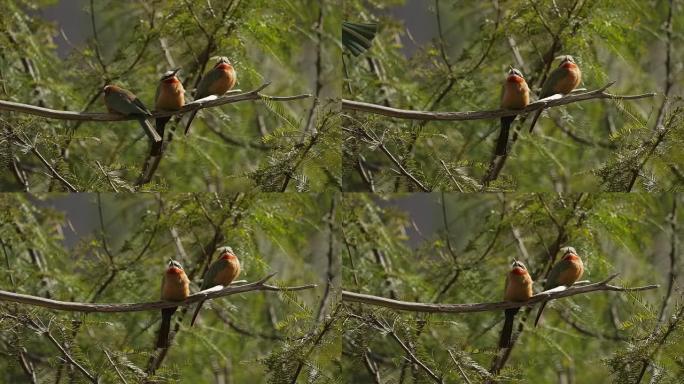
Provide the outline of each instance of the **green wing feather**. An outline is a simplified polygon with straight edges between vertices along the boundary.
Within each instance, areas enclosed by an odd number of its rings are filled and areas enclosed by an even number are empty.
[[[156,87],[155,99],[154,97],[155,108],[156,108],[156,104],[158,99],[161,92],[161,81],[158,85],[157,89]]]
[[[142,113],[147,115],[151,115],[151,113],[143,103],[137,97],[133,97],[135,98],[131,102],[137,107],[141,114]]]
[[[220,79],[222,75],[219,71],[213,69],[205,74],[198,85],[196,94],[195,99],[200,99],[206,97],[210,95],[209,88],[211,84]]]
[[[223,259],[219,259],[210,265],[209,269],[205,275],[203,280],[201,289],[204,290],[216,286],[213,282],[217,274],[226,267],[227,261]]]
[[[346,22],[342,22],[342,40],[343,46],[351,52],[354,56],[358,56],[370,48],[373,40],[378,30],[378,25],[374,23],[366,24]]]
[[[554,86],[567,75],[567,69],[563,68],[556,68],[549,76],[546,81],[545,81],[541,91],[540,98],[549,97],[555,93],[553,90]]]
[[[196,100],[209,96],[209,92],[208,89],[211,82],[210,80],[210,76],[213,71],[210,71],[203,76],[199,83],[197,87],[197,90],[195,96],[195,100]]]
[[[150,113],[140,101],[135,97],[131,100],[125,95],[116,93],[108,96],[107,102],[110,107],[120,113],[126,115],[149,115]]]
[[[545,290],[553,288],[559,286],[558,280],[561,274],[564,270],[568,268],[568,264],[564,259],[555,265],[550,272],[549,276],[544,286]]]

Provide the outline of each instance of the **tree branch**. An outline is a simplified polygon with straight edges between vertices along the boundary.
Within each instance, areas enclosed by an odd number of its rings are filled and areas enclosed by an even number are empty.
[[[280,287],[264,284],[276,274],[272,273],[261,279],[255,282],[242,285],[225,287],[219,286],[202,291],[189,296],[186,300],[177,302],[171,301],[161,301],[137,303],[105,304],[96,304],[76,302],[70,302],[48,299],[41,297],[5,291],[0,290],[0,301],[12,302],[37,306],[48,308],[56,310],[82,312],[88,313],[95,312],[103,312],[110,313],[143,311],[182,306],[187,306],[201,301],[215,299],[221,297],[252,291],[296,291],[310,289],[316,287],[316,284],[309,284],[300,286],[284,287]]]
[[[401,119],[457,121],[491,119],[528,113],[536,110],[559,106],[592,99],[632,100],[653,97],[657,94],[653,92],[636,95],[617,95],[605,92],[606,89],[613,85],[615,80],[598,89],[590,91],[573,93],[566,96],[558,94],[530,103],[526,108],[519,110],[502,109],[478,111],[452,112],[432,112],[398,109],[364,102],[342,99],[342,110],[351,111],[357,111],[378,114]]]
[[[311,97],[310,93],[290,96],[270,96],[259,93],[265,88],[271,84],[268,82],[251,91],[221,96],[211,96],[185,104],[180,110],[174,111],[155,111],[149,118],[165,117],[169,116],[178,115],[197,110],[248,100],[258,100],[263,99],[275,101],[286,101],[302,99]],[[91,121],[110,121],[137,120],[136,116],[124,116],[116,114],[106,113],[90,113],[70,111],[62,111],[9,101],[0,100],[0,110],[10,111],[30,114],[47,118],[66,120]]]
[[[516,302],[508,301],[484,303],[452,304],[440,304],[400,301],[377,296],[352,292],[344,290],[342,292],[342,300],[348,302],[356,302],[371,305],[380,306],[403,311],[437,313],[467,313],[493,311],[500,311],[505,309],[529,306],[538,303],[571,296],[598,291],[609,291],[628,292],[649,290],[658,288],[660,285],[650,285],[639,287],[628,288],[615,286],[607,284],[612,280],[618,276],[618,274],[614,274],[600,282],[567,288],[561,290],[557,288],[539,293],[535,295],[529,300],[525,302]]]

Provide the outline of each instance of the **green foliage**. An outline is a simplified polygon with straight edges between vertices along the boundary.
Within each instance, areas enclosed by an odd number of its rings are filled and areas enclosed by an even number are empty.
[[[75,372],[48,338],[27,324],[33,320],[66,347],[71,357],[104,382],[118,381],[114,363],[129,382],[140,382],[146,377],[157,382],[184,382],[189,378],[205,377],[205,383],[222,371],[235,382],[282,382],[279,368],[268,362],[283,360],[296,367],[300,362],[306,368],[299,374],[304,383],[311,376],[314,364],[321,373],[333,371],[333,362],[339,355],[339,325],[333,313],[336,293],[332,292],[319,320],[319,307],[327,281],[325,259],[319,256],[328,252],[330,195],[296,194],[203,195],[181,194],[159,196],[114,194],[28,197],[22,194],[0,194],[0,258],[4,266],[0,271],[0,286],[5,290],[68,301],[125,303],[158,301],[162,270],[170,257],[180,261],[193,282],[191,290],[198,291],[203,268],[216,245],[230,244],[240,258],[242,269],[239,279],[255,281],[272,272],[278,273],[270,283],[277,286],[317,284],[315,289],[292,292],[251,292],[205,302],[199,322],[191,329],[188,323],[193,306],[179,309],[173,317],[181,320],[181,326],[163,363],[153,376],[146,376],[148,360],[154,351],[153,346],[160,318],[158,311],[106,314],[53,311],[44,308],[6,303],[0,304],[0,353],[11,358],[0,359],[0,382],[21,382],[27,378],[19,363],[22,352],[29,355],[40,381],[54,382],[57,376],[69,374],[81,381],[80,373]],[[331,324],[322,340],[317,338],[327,321]],[[105,350],[115,362],[109,363]],[[56,207],[72,207],[65,211]]]
[[[500,126],[498,119],[455,121],[422,121],[385,117],[363,112],[347,112],[344,121],[343,172],[346,190],[389,192],[419,191],[418,187],[366,134],[383,143],[402,166],[430,190],[472,192],[484,190],[507,191],[666,191],[682,189],[682,151],[676,150],[683,140],[680,104],[681,83],[675,63],[681,61],[681,41],[676,32],[684,17],[676,6],[672,16],[673,34],[668,38],[667,27],[669,2],[627,1],[508,1],[410,2],[387,13],[398,1],[345,1],[344,19],[377,23],[380,27],[371,49],[358,56],[343,52],[344,98],[403,109],[431,111],[481,111],[499,108],[502,82],[510,64],[522,70],[535,98],[547,73],[557,65],[554,56],[573,54],[583,72],[583,87],[592,90],[616,80],[608,91],[621,96],[657,92],[658,97],[619,101],[588,100],[546,110],[532,135],[527,133],[532,118],[520,115],[512,127],[522,130],[496,180],[483,186]],[[672,85],[668,99],[661,97],[666,90],[666,64]],[[667,117],[657,128],[658,114],[664,104]],[[668,65],[667,43],[671,41],[671,57]]]
[[[542,291],[544,273],[558,258],[559,247],[575,246],[585,263],[584,279],[597,282],[616,272],[621,274],[612,284],[628,287],[661,284],[660,289],[641,292],[599,292],[550,301],[539,328],[532,327],[536,310],[522,310],[517,318],[524,322],[524,329],[498,379],[502,382],[555,382],[562,376],[573,382],[632,383],[646,362],[649,366],[641,382],[647,382],[655,374],[662,383],[675,383],[680,371],[684,325],[681,321],[681,276],[677,275],[663,324],[656,323],[667,291],[671,247],[681,243],[681,224],[681,196],[633,194],[556,195],[538,194],[473,195],[469,194],[416,194],[379,197],[361,194],[346,194],[338,218],[345,251],[342,255],[343,289],[400,300],[428,303],[473,303],[501,301],[506,270],[513,259],[524,261],[536,282],[535,291]],[[445,382],[463,382],[466,375],[473,384],[488,380],[504,313],[494,312],[439,314],[395,311],[363,304],[346,303],[347,319],[343,341],[343,374],[353,382],[373,382],[371,367],[379,372],[383,382],[421,383],[434,381],[395,340],[396,335],[417,358]],[[675,249],[675,274],[682,264],[679,249]],[[672,217],[674,199],[678,200]]]
[[[0,11],[3,15],[0,40],[3,54],[0,58],[0,99],[62,110],[105,112],[100,90],[108,83],[115,83],[132,91],[152,110],[159,76],[173,66],[180,66],[188,102],[199,77],[212,66],[214,56],[228,56],[237,70],[238,82],[236,88],[249,91],[268,81],[273,83],[263,91],[266,95],[283,96],[314,94],[317,81],[321,85],[316,102],[312,98],[284,101],[245,101],[200,111],[188,137],[183,134],[185,120],[172,119],[167,127],[172,139],[147,190],[199,191],[203,190],[230,191],[286,189],[320,191],[339,188],[333,180],[339,179],[340,156],[316,156],[324,148],[341,146],[335,119],[320,119],[329,113],[329,100],[337,95],[335,61],[339,54],[339,43],[328,36],[339,34],[339,19],[332,4],[322,3],[322,34],[320,40],[315,32],[320,8],[304,1],[273,2],[264,0],[207,2],[166,1],[136,2],[107,1],[83,2],[84,10],[70,18],[68,22],[79,23],[87,33],[94,29],[97,33],[81,44],[68,40],[67,49],[57,50],[62,25],[45,21],[39,12],[49,5],[45,1],[3,1]],[[14,112],[0,116],[3,151],[0,164],[6,169],[19,169],[0,175],[0,190],[60,191],[64,187],[30,149],[36,148],[53,168],[79,191],[97,191],[132,190],[150,148],[136,121],[114,122],[83,122],[45,119]],[[316,142],[311,150],[290,156],[302,141]],[[281,165],[277,172],[272,170],[273,159],[280,159]],[[309,126],[308,115],[313,115],[315,131]],[[284,186],[286,177],[297,180]],[[315,62],[320,54],[320,67],[316,70]]]

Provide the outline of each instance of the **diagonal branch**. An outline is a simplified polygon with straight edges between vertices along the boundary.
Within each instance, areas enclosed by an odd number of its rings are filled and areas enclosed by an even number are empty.
[[[166,117],[176,115],[180,115],[189,112],[212,107],[249,100],[257,100],[286,101],[302,99],[311,97],[310,93],[290,96],[270,96],[259,93],[265,88],[271,84],[268,82],[251,91],[221,96],[211,96],[185,104],[180,110],[174,111],[157,111],[147,118]],[[0,110],[10,111],[30,114],[47,118],[66,120],[91,121],[112,121],[135,120],[139,117],[131,116],[124,116],[116,114],[106,113],[86,113],[71,111],[62,111],[9,101],[0,100]]]
[[[94,304],[88,303],[59,301],[36,296],[29,295],[5,291],[0,291],[0,301],[12,302],[37,306],[48,308],[56,310],[82,312],[88,313],[95,312],[102,312],[111,313],[144,311],[181,306],[187,306],[198,302],[241,293],[255,291],[297,291],[315,288],[317,284],[310,284],[298,286],[286,287],[281,287],[265,284],[265,282],[273,277],[276,273],[272,273],[257,281],[241,285],[224,287],[220,286],[215,287],[190,295],[186,300],[177,302],[169,301],[161,301],[137,303]]]
[[[636,95],[618,95],[609,93],[604,91],[616,82],[614,81],[602,87],[591,91],[573,93],[566,96],[558,94],[530,103],[526,108],[519,110],[502,109],[478,111],[452,112],[433,112],[398,109],[364,102],[342,99],[342,110],[363,112],[377,114],[401,119],[420,120],[431,120],[454,121],[491,119],[522,114],[542,109],[559,106],[592,99],[632,100],[653,97],[657,94],[653,92]]]
[[[484,303],[450,304],[440,304],[413,302],[395,300],[377,296],[352,292],[343,290],[342,293],[342,300],[348,302],[356,302],[371,305],[380,306],[403,311],[435,313],[467,313],[493,311],[500,311],[506,309],[527,306],[560,298],[599,291],[606,291],[629,292],[649,290],[658,288],[660,285],[650,285],[630,288],[615,286],[607,283],[616,278],[619,274],[614,274],[604,280],[596,283],[583,285],[562,289],[557,288],[539,293],[535,295],[529,300],[525,302],[516,302],[508,301]]]
[[[21,144],[30,149],[33,154],[42,162],[45,167],[49,169],[53,177],[60,181],[70,192],[78,192],[78,190],[58,172],[42,154],[38,150],[34,144],[29,143],[18,135],[14,133],[14,136]]]
[[[52,344],[59,349],[63,356],[65,360],[80,371],[90,382],[95,383],[99,383],[99,381],[94,375],[90,373],[70,355],[65,346],[58,341],[56,339],[51,333],[48,327],[43,327],[38,324],[34,320],[29,318],[28,321],[31,327],[49,339]]]

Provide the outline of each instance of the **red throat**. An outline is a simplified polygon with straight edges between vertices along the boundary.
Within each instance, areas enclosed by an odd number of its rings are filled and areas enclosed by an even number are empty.
[[[174,267],[169,267],[167,270],[167,274],[173,274],[180,275],[183,271],[184,270]]]
[[[229,64],[225,63],[222,63],[216,66],[217,69],[226,70],[228,70],[232,68],[233,67]]]
[[[227,260],[235,259],[237,257],[234,254],[230,253],[224,253],[221,258]]]
[[[172,77],[165,79],[164,80],[165,83],[174,84],[179,82],[179,81],[175,76],[173,77]]]
[[[522,77],[515,75],[511,75],[507,77],[507,81],[509,82],[518,83],[522,83],[525,81]]]
[[[566,260],[572,261],[576,261],[579,260],[579,256],[576,255],[571,253],[571,254],[566,255],[564,258]]]
[[[569,62],[564,62],[561,66],[564,68],[569,69],[573,69],[577,67],[576,64],[568,61]]]
[[[523,269],[518,267],[511,269],[511,273],[521,276],[526,274],[527,272]]]

